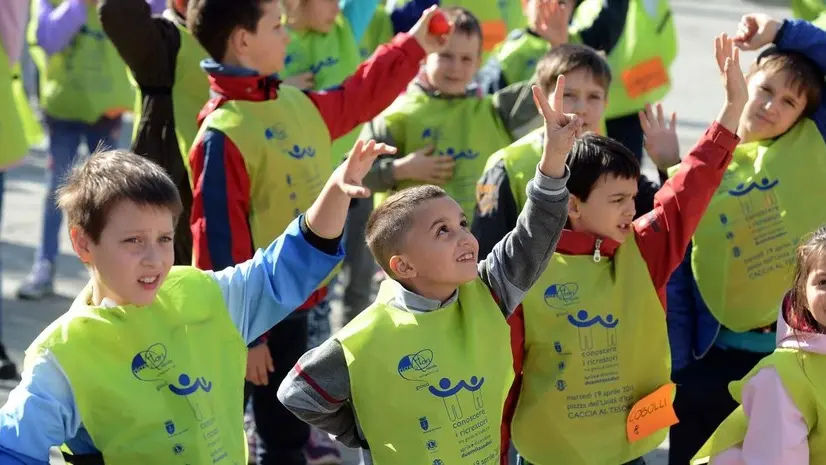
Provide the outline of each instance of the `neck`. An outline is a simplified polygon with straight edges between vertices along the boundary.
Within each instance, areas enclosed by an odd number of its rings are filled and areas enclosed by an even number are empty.
[[[255,67],[250,64],[244,57],[237,55],[233,53],[227,52],[227,53],[222,61],[222,64],[231,66],[235,67],[239,67],[256,71]]]
[[[442,283],[423,282],[423,280],[417,280],[398,280],[406,289],[428,299],[435,300],[443,303],[449,300],[456,290],[456,286]]]

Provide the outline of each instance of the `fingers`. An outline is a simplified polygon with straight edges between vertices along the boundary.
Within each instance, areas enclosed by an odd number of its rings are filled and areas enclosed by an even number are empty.
[[[274,372],[274,363],[270,352],[268,348],[265,352],[265,359],[267,372],[270,373]]]
[[[264,386],[268,385],[269,375],[266,368],[267,368],[265,364],[256,364],[256,368],[258,384],[260,386]]]
[[[555,112],[563,112],[563,102],[565,87],[565,75],[559,75],[556,82],[553,97],[553,104],[551,108]]]
[[[676,116],[677,118],[676,112],[672,112],[671,114],[669,130],[676,131]]]
[[[554,116],[554,113],[551,108],[543,91],[537,85],[533,85],[532,88],[533,99],[538,111],[543,117],[547,121],[551,120]]]
[[[354,198],[366,198],[371,195],[371,191],[365,187],[352,184],[343,184],[341,187],[342,191],[349,197]]]
[[[661,104],[658,103],[656,106],[657,110],[657,121],[660,127],[662,128],[667,127],[666,125],[664,113],[663,109]]]

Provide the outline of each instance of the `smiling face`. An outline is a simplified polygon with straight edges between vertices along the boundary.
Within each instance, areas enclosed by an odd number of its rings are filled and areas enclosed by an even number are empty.
[[[481,37],[461,32],[456,32],[450,36],[445,47],[441,52],[428,55],[426,60],[425,71],[428,79],[435,89],[446,95],[463,95],[479,67],[481,58]]]
[[[402,252],[390,258],[390,267],[398,279],[420,295],[443,301],[453,294],[458,286],[473,281],[477,277],[478,242],[469,229],[468,221],[458,203],[450,197],[445,196],[424,201],[412,212],[413,217],[412,226],[405,236]]]

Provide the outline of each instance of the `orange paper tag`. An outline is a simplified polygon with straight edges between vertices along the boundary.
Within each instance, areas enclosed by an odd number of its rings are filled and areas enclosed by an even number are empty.
[[[630,411],[626,422],[627,436],[630,443],[644,438],[664,428],[670,427],[678,422],[673,406],[674,383],[668,383],[642,399],[635,404]]]
[[[494,20],[490,21],[484,21],[481,25],[483,36],[483,51],[488,52],[492,51],[497,45],[505,40],[507,36],[507,27],[503,20]]]
[[[623,72],[621,76],[624,86],[629,97],[634,99],[665,85],[669,84],[669,77],[662,60],[660,57],[656,57],[639,64]]]

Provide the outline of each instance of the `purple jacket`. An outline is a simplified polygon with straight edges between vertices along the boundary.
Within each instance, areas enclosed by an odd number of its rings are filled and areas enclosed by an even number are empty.
[[[68,46],[72,39],[86,23],[89,4],[88,0],[64,0],[59,6],[54,6],[50,0],[33,0],[38,2],[38,24],[36,37],[38,45],[49,55],[58,53]],[[162,13],[166,5],[166,0],[147,0],[151,7],[153,15]]]

